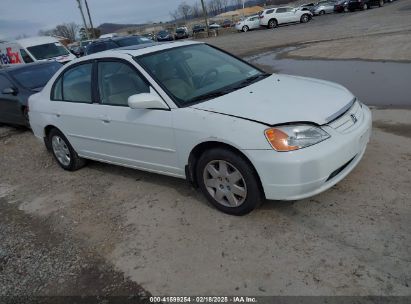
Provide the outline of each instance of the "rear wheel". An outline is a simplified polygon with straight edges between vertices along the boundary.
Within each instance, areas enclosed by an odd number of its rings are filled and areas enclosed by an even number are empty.
[[[243,26],[242,30],[243,32],[247,32],[249,30],[248,26]]]
[[[270,19],[268,23],[268,28],[271,29],[275,28],[279,25],[278,24],[277,20],[273,19]]]
[[[261,203],[262,199],[262,194],[257,175],[252,167],[246,159],[230,150],[221,148],[216,148],[205,152],[200,156],[196,170],[196,178],[203,193],[213,206],[223,212],[233,215],[243,215],[249,213]]]
[[[85,165],[85,160],[79,157],[77,153],[76,153],[67,139],[58,129],[51,129],[49,136],[49,141],[53,155],[56,160],[61,167],[65,170],[74,171],[79,169]]]
[[[310,18],[308,14],[305,14],[301,16],[300,21],[302,23],[306,23],[308,22]]]
[[[366,3],[364,3],[362,9],[363,10],[367,10],[368,8],[368,4]]]
[[[379,7],[385,6],[384,5],[384,0],[380,0],[379,3]]]
[[[323,11],[322,9],[319,13],[319,15],[324,15],[325,13],[324,9]]]

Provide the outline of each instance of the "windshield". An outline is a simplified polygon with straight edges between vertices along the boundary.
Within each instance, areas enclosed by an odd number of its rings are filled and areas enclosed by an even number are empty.
[[[59,70],[62,64],[54,61],[49,63],[48,63],[29,66],[22,68],[17,69],[10,72],[11,76],[24,87],[31,90],[44,87],[51,77]]]
[[[140,56],[135,58],[169,94],[176,102],[180,106],[185,106],[229,93],[263,78],[269,75],[234,57],[205,44],[197,44],[188,46],[173,48],[158,52]]]
[[[65,55],[68,55],[69,53],[66,48],[61,45],[61,44],[57,42],[55,43],[51,43],[33,46],[27,48],[30,53],[38,60],[47,59]]]
[[[131,37],[120,39],[116,39],[115,42],[122,47],[128,46],[141,44],[144,43],[152,43],[152,40],[149,39],[144,37],[139,37],[135,36],[137,37]]]

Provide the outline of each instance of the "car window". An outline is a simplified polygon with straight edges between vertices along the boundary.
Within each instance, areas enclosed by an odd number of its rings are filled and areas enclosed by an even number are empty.
[[[88,46],[87,50],[87,54],[91,54],[104,51],[107,50],[117,48],[120,46],[116,44],[116,43],[110,40],[104,42],[92,44]]]
[[[36,89],[44,87],[53,75],[59,70],[62,65],[60,63],[53,61],[50,62],[37,65],[28,65],[18,69],[11,71],[10,70],[10,74],[19,84],[28,89]]]
[[[92,103],[91,85],[92,65],[91,63],[86,63],[74,67],[64,72],[62,83],[62,100],[64,101],[73,102]],[[57,87],[58,83],[54,86]]]
[[[0,94],[2,94],[2,91],[7,88],[13,87],[13,85],[5,76],[1,75],[0,76]]]
[[[134,69],[125,63],[116,61],[111,61],[103,62],[98,62],[98,84],[101,103],[111,105],[128,106],[128,97],[129,97],[135,94],[144,93],[149,93],[150,89],[149,86]]]
[[[265,14],[272,14],[274,11],[274,9],[270,9],[272,10],[267,10]]]
[[[26,63],[30,63],[34,61],[33,60],[24,49],[20,49],[20,53],[22,58],[24,59],[22,60]]]
[[[277,13],[283,13],[287,11],[287,9],[285,8],[278,8],[276,12]]]
[[[69,53],[65,47],[60,43],[58,42],[54,42],[56,43],[50,43],[39,45],[28,47],[27,48],[27,49],[37,60],[41,60],[51,58],[67,55],[69,54]]]
[[[258,78],[263,74],[253,67],[235,58],[208,45],[200,44],[170,49],[155,53],[140,56],[135,59],[162,85],[181,106],[185,106],[220,90],[224,91],[244,81],[249,77]]]

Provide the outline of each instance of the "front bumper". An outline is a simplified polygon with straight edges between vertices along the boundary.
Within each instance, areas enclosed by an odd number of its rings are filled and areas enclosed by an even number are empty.
[[[329,126],[323,126],[323,129],[331,135],[330,138],[320,143],[300,150],[288,152],[277,152],[273,150],[247,150],[246,153],[254,165],[258,173],[267,199],[278,200],[296,200],[306,198],[320,193],[328,189],[340,181],[351,172],[361,159],[364,154],[371,132],[371,126],[372,122],[370,110],[363,104],[363,116],[357,123],[357,127],[348,133],[342,134]]]

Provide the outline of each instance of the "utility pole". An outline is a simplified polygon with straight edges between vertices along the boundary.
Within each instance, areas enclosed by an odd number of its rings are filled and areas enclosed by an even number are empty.
[[[242,10],[243,20],[245,17],[244,11],[245,7],[245,0],[242,0]]]
[[[75,0],[77,1],[79,10],[80,10],[83,21],[86,34],[86,36],[88,40],[90,39],[89,34],[88,28],[86,22],[84,14],[82,8],[80,0]]]
[[[203,11],[206,24],[207,37],[209,36],[209,32],[208,21],[207,11],[204,3],[204,0],[201,0],[202,7]]]
[[[97,38],[95,34],[94,28],[91,17],[89,7],[87,1],[88,0],[84,0],[85,2],[87,12],[89,20],[90,26],[91,26],[92,38]]]

